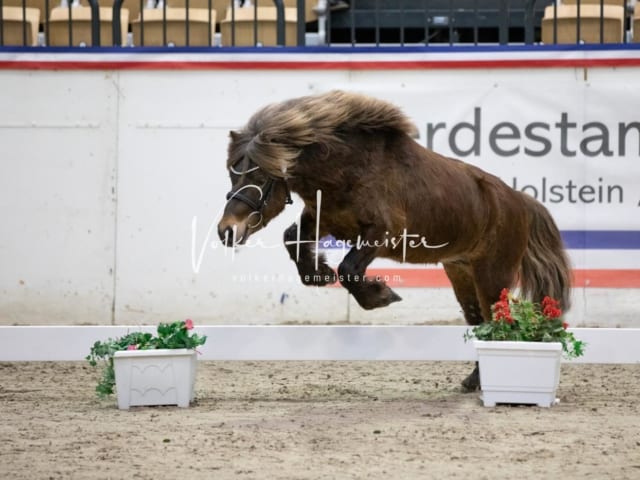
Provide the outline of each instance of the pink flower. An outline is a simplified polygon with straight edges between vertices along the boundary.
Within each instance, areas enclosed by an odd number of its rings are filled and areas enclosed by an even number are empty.
[[[134,344],[127,346],[127,350],[137,350],[138,348],[139,347],[135,344]]]
[[[186,319],[185,322],[185,326],[187,330],[192,330],[194,327],[193,321],[190,319]]]

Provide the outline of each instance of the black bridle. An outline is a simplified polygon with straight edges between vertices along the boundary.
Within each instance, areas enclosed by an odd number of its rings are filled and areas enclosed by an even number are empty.
[[[247,185],[236,191],[232,190],[227,193],[226,198],[227,202],[232,199],[238,200],[247,205],[255,211],[261,214],[264,208],[268,203],[276,180],[270,176],[262,188],[255,185]],[[256,201],[245,195],[241,190],[247,187],[252,187],[257,188],[260,192],[260,198]],[[288,185],[286,181],[283,181],[286,189],[286,194],[285,205],[293,203]]]

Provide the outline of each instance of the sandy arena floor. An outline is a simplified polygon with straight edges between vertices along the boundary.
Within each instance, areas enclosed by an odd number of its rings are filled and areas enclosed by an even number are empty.
[[[99,401],[94,395],[96,372],[84,363],[0,363],[0,478],[5,479],[348,479],[378,478],[393,479],[431,478],[493,479],[640,479],[640,365],[563,365],[559,395],[561,403],[549,409],[534,407],[482,407],[477,394],[461,394],[458,383],[471,369],[471,364],[432,362],[200,362],[197,384],[197,402],[188,410],[175,407],[137,408],[125,412],[115,408],[115,401]]]

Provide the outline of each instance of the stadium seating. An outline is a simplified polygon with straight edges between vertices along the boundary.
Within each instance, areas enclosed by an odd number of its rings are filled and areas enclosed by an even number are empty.
[[[545,44],[605,43],[640,42],[640,0],[636,1],[634,13],[626,6],[634,4],[633,0],[579,0],[563,0],[552,5],[550,0],[532,4],[527,0],[519,0],[504,7],[504,2],[463,0],[452,9],[449,0],[407,0],[400,5],[390,0],[363,0],[351,3],[351,8],[331,13],[330,17],[318,23],[317,0],[307,0],[305,4],[305,24],[298,28],[298,0],[283,0],[285,8],[285,45],[296,46],[299,35],[305,33],[310,44],[350,44],[354,46],[369,44],[492,43],[534,43],[541,40]],[[134,45],[156,46],[173,45],[207,46],[220,44],[227,46],[277,45],[277,11],[272,0],[252,0],[252,6],[231,8],[234,0],[166,0],[167,26],[163,28],[165,8],[145,8],[158,0],[123,0],[121,44],[126,45],[128,41],[127,33],[132,32]],[[2,0],[4,9],[2,45],[37,45],[42,32],[47,34],[45,40],[51,46],[69,46],[69,10],[60,4],[61,0]],[[73,8],[73,46],[91,45],[89,0],[77,0],[83,8]],[[98,0],[100,4],[101,46],[112,46],[112,7],[115,0]],[[23,3],[29,13],[25,19],[10,8],[23,9]],[[139,26],[141,9],[144,17],[144,27]],[[186,32],[187,16],[189,20],[189,38],[187,43]],[[33,8],[39,12],[35,24]],[[184,13],[188,4],[189,14]]]
[[[45,0],[24,0],[25,6],[29,8],[37,8],[40,12],[40,23],[44,23],[46,18],[49,16],[53,8],[60,6],[61,0],[49,0],[48,5],[48,12],[45,12],[47,5]],[[14,6],[22,8],[23,4],[23,0],[3,0],[2,3],[4,7],[10,6]]]
[[[225,19],[220,22],[222,46],[254,46],[256,43],[263,46],[277,46],[277,11],[275,7],[242,8],[228,9]],[[285,45],[294,47],[297,43],[297,10],[293,8],[285,8]],[[254,25],[256,28],[254,33]]]
[[[542,42],[546,44],[560,43],[565,44],[574,44],[578,41],[585,43],[619,43],[623,41],[625,18],[625,8],[618,5],[611,5],[589,4],[585,3],[580,5],[578,20],[578,6],[563,4],[556,7],[552,6],[546,7],[544,17],[542,21]],[[558,23],[555,28],[556,38],[554,38],[554,22]]]
[[[127,9],[129,12],[129,19],[132,20],[137,18],[139,14],[141,8],[141,4],[140,0],[123,0],[121,5],[123,9]],[[107,7],[111,8],[114,4],[114,0],[98,0],[99,6],[102,7]],[[80,5],[85,6],[90,6],[89,0],[80,0]],[[142,7],[144,8],[148,0],[142,0]],[[60,1],[58,0],[51,0],[54,1]]]
[[[636,42],[640,42],[640,2],[636,3],[634,11],[633,20],[633,41]]]
[[[319,0],[307,0],[305,3],[305,22],[308,23],[318,20],[318,14],[314,10]],[[274,5],[273,0],[254,0],[254,3],[259,7],[273,7]],[[297,8],[297,0],[285,0],[283,1],[285,8]]]
[[[628,0],[605,0],[601,3],[604,5],[611,5],[625,7]],[[600,6],[601,2],[600,0],[580,0],[580,5],[595,5]],[[578,0],[562,0],[561,4],[568,5],[577,5]]]
[[[166,0],[167,7],[178,8],[186,8],[188,2],[188,4],[190,9],[194,8],[215,10],[217,23],[224,18],[228,7],[230,6],[233,0]]]
[[[140,17],[132,22],[133,46],[208,46],[212,45],[216,26],[216,11],[202,8],[183,8],[166,7],[166,8],[144,9],[142,21]],[[166,16],[166,34],[163,27]],[[187,36],[187,12],[188,16],[188,39]]]
[[[25,8],[13,6],[2,6],[3,30],[3,36],[2,41],[3,45],[12,46],[22,45],[26,44],[32,46],[38,46],[38,32],[41,12],[39,8]]]
[[[62,7],[57,7],[53,9],[49,21],[49,31],[48,40],[50,46],[70,46],[70,41],[69,24],[71,23],[72,46],[92,45],[91,26],[91,8],[79,6],[74,8]],[[101,46],[113,46],[113,41],[112,8],[108,7],[100,7],[99,13],[100,17],[100,42]],[[129,20],[129,10],[122,8],[120,17],[122,29],[121,37],[123,46],[126,44],[127,32]],[[69,10],[71,13],[71,22],[69,20]]]

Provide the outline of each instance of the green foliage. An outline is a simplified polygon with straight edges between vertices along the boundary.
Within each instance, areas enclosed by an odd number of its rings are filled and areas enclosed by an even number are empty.
[[[168,324],[159,324],[157,328],[157,335],[155,336],[150,333],[140,332],[133,332],[115,339],[110,338],[106,341],[96,341],[86,359],[92,367],[97,367],[100,363],[102,366],[102,375],[96,387],[97,394],[102,398],[114,393],[115,381],[115,374],[113,360],[114,352],[128,350],[177,349],[192,349],[205,344],[207,337],[191,333],[194,323],[190,320],[178,321]]]
[[[572,332],[567,331],[568,324],[562,320],[562,312],[557,301],[547,296],[541,304],[520,299],[512,295],[508,290],[504,288],[499,301],[492,306],[492,320],[473,327],[471,331],[465,333],[465,341],[474,338],[479,340],[494,341],[558,342],[562,344],[563,351],[566,357],[571,358],[579,357],[584,354],[585,343],[576,339]]]

